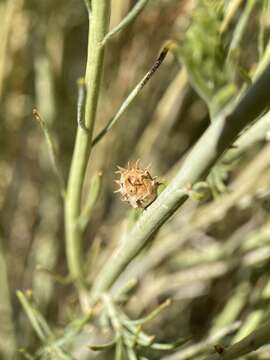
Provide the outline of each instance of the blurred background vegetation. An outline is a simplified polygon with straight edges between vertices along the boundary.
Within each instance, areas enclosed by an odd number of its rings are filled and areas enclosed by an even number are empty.
[[[124,352],[115,354],[114,343],[103,351],[94,351],[88,347],[109,342],[113,339],[110,323],[111,298],[106,298],[109,315],[97,306],[90,318],[79,300],[75,286],[67,279],[68,271],[65,250],[63,204],[41,128],[32,118],[32,109],[37,108],[50,132],[56,151],[60,170],[67,181],[77,126],[77,79],[84,76],[87,52],[88,26],[87,10],[83,1],[67,1],[7,0],[0,3],[1,22],[0,27],[0,271],[0,358],[5,359],[120,359],[202,359],[215,351],[214,345],[221,343],[226,346],[238,341],[251,332],[269,316],[270,285],[269,280],[270,261],[269,182],[270,176],[269,113],[264,114],[263,126],[244,140],[243,145],[230,150],[226,159],[215,166],[208,178],[205,194],[198,192],[164,225],[155,238],[127,268],[116,283],[116,310],[133,319],[142,318],[163,303],[164,310],[144,326],[145,331],[166,347],[137,346],[123,345]],[[87,172],[84,192],[86,197],[94,173],[103,178],[101,189],[84,236],[84,263],[89,284],[94,283],[97,274],[139,214],[116,196],[114,183],[116,166],[126,166],[127,162],[141,159],[142,167],[152,163],[151,174],[167,185],[186,155],[217,113],[251,84],[269,58],[270,5],[268,0],[247,1],[242,0],[151,0],[128,27],[111,38],[107,43],[101,92],[98,107],[95,134],[102,129],[134,87],[154,63],[165,41],[172,38],[177,44],[177,50],[169,53],[164,62],[114,127],[93,150]],[[135,0],[112,0],[110,28],[114,28],[136,4]],[[266,345],[254,355],[246,355],[243,359],[270,359],[270,348]],[[187,343],[177,349],[172,349],[179,339],[187,339]],[[132,334],[134,345],[138,335]],[[163,302],[172,298],[172,303]]]

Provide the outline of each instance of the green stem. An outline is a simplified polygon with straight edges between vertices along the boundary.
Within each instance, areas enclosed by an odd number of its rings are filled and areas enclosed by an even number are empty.
[[[52,166],[54,172],[58,181],[59,186],[59,190],[62,197],[65,198],[65,192],[66,194],[64,179],[62,175],[59,163],[57,159],[56,150],[53,141],[52,136],[46,123],[42,118],[38,111],[35,109],[33,109],[33,117],[37,120],[40,125],[44,135],[46,141],[50,159]]]
[[[16,290],[16,294],[28,318],[40,341],[45,342],[47,336],[44,330],[38,320],[35,312],[33,311],[32,306],[31,306],[23,292],[18,290],[17,292]]]
[[[92,181],[91,179],[90,189],[86,199],[85,204],[83,208],[79,219],[78,220],[78,224],[82,230],[83,231],[85,231],[86,227],[90,220],[94,208],[99,197],[101,191],[102,181],[102,173],[99,172],[93,176]]]
[[[229,2],[226,14],[224,19],[220,30],[221,34],[222,34],[227,31],[237,12],[243,1],[244,0],[233,0]]]
[[[270,129],[270,110],[265,115],[261,117],[258,121],[243,133],[235,143],[235,148],[231,149],[227,152],[223,158],[223,162],[230,162],[240,157],[241,155],[246,153],[252,146],[261,142],[267,141],[268,136],[267,134]]]
[[[217,353],[207,358],[209,360],[231,360],[239,358],[239,357],[252,352],[256,350],[260,347],[269,343],[270,339],[270,321],[269,321],[248,336],[223,351],[222,355]]]
[[[139,0],[134,6],[132,9],[120,23],[107,34],[104,38],[102,42],[103,47],[107,42],[109,40],[117,33],[123,30],[131,23],[135,20],[138,15],[142,12],[149,1],[150,0]]]
[[[247,25],[253,9],[256,3],[256,1],[254,0],[251,0],[247,1],[246,6],[240,19],[235,29],[229,50],[229,59],[233,52],[235,51],[239,48],[240,44],[241,41],[245,33],[245,30]]]
[[[167,360],[168,358],[171,360],[183,360],[198,359],[197,355],[209,349],[209,347],[212,349],[214,345],[227,336],[235,332],[240,326],[240,322],[235,322],[231,324],[218,330],[213,334],[208,335],[206,338],[196,343],[192,343],[191,345],[184,347],[184,349],[180,350],[172,355],[171,356],[162,358],[161,360]],[[220,359],[221,360],[224,358],[220,357]]]
[[[164,60],[171,46],[173,46],[173,42],[169,41],[163,48],[155,62],[150,69],[135,87],[124,101],[117,112],[109,121],[106,125],[95,137],[92,142],[92,147],[96,145],[106,134],[115,124],[134,100],[140,92],[152,77],[158,69]]]
[[[178,173],[172,181],[160,195],[154,203],[145,211],[127,236],[125,241],[116,250],[110,259],[103,268],[97,278],[93,287],[92,294],[94,299],[99,298],[100,293],[109,289],[114,282],[129,263],[140,251],[154,232],[158,230],[175,211],[184,203],[188,196],[188,189],[195,183],[205,177],[211,168],[224,152],[232,144],[239,133],[258,116],[270,104],[270,95],[269,91],[270,81],[270,64],[262,75],[252,86],[235,106],[230,105],[220,113],[205,132],[186,159]]]
[[[83,275],[82,266],[82,230],[76,225],[81,211],[81,200],[83,187],[88,159],[91,151],[91,143],[93,130],[96,116],[96,112],[99,94],[104,55],[104,48],[100,45],[108,29],[110,14],[110,0],[91,0],[91,19],[89,32],[87,64],[85,78],[87,95],[86,96],[84,125],[88,129],[87,133],[83,128],[78,127],[68,182],[65,206],[65,221],[66,243],[66,249],[69,271],[73,279],[82,279]]]
[[[211,329],[210,334],[214,334],[221,328],[228,326],[236,320],[246,304],[250,291],[250,285],[246,282],[244,282],[239,284],[230,297],[224,307],[220,314],[214,319],[214,323]]]
[[[265,310],[259,307],[253,310],[246,318],[241,327],[238,331],[234,338],[233,337],[232,343],[235,343],[241,340],[252,332],[256,330],[256,329],[260,324],[263,320],[265,316]],[[269,301],[270,295],[270,282],[268,281],[264,288],[260,297],[259,301],[263,301],[266,303],[270,302]]]

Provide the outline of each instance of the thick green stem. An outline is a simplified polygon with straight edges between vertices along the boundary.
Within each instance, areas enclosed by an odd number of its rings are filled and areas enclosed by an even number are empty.
[[[88,52],[86,72],[85,77],[87,94],[85,108],[85,119],[84,124],[88,131],[78,127],[73,155],[68,182],[65,206],[66,249],[69,272],[74,279],[82,279],[83,270],[82,267],[82,232],[77,223],[81,210],[81,203],[82,191],[87,164],[91,149],[91,143],[96,114],[103,64],[104,48],[100,45],[108,29],[110,13],[110,0],[91,0],[91,16],[89,12],[89,20],[90,27],[89,31]]]
[[[270,105],[270,95],[269,91],[270,81],[270,64],[261,76],[246,93],[236,106],[231,106],[220,113],[217,117],[205,132],[194,148],[186,159],[182,167],[174,179],[160,195],[154,203],[143,213],[138,221],[127,236],[125,242],[121,244],[104,267],[95,282],[93,289],[93,298],[96,299],[100,293],[109,289],[119,275],[144,246],[153,233],[162,226],[165,222],[183,203],[187,198],[188,189],[195,183],[205,177],[211,168],[224,152],[234,141],[238,134],[257,117],[259,116],[266,107]]]

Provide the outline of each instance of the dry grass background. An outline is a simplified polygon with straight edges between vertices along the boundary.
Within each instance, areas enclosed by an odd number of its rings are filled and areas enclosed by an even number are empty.
[[[68,331],[76,331],[76,319],[81,318],[83,311],[73,284],[63,281],[68,272],[66,263],[63,206],[41,129],[32,119],[32,108],[36,107],[49,127],[56,149],[61,171],[67,180],[76,130],[77,79],[84,75],[87,50],[87,12],[83,1],[66,1],[8,0],[0,3],[0,101],[1,105],[0,122],[0,352],[3,359],[27,358],[58,359],[64,358],[85,359],[114,359],[114,349],[94,353],[87,346],[113,339],[107,318],[98,307],[93,319],[67,341],[65,350],[71,355],[60,354],[48,344],[57,338],[63,339]],[[270,242],[269,201],[270,157],[267,142],[267,125],[257,138],[253,134],[236,161],[221,165],[209,180],[213,191],[209,198],[198,201],[197,194],[159,230],[155,238],[125,270],[114,286],[114,295],[133,278],[138,282],[126,296],[120,296],[120,309],[134,319],[141,318],[169,298],[174,301],[144,328],[150,334],[155,334],[159,342],[171,343],[181,338],[190,339],[183,348],[163,352],[147,348],[136,352],[139,359],[205,359],[209,353],[213,353],[215,344],[230,345],[250,333],[269,317],[269,276]],[[181,164],[187,153],[209,124],[208,105],[196,92],[197,88],[175,56],[170,52],[162,65],[115,126],[93,150],[88,168],[84,193],[86,198],[92,175],[102,171],[102,189],[84,236],[84,262],[89,283],[94,283],[97,274],[138,215],[115,194],[114,174],[117,165],[126,166],[127,162],[141,159],[142,165],[152,164],[151,172],[166,184]],[[95,129],[96,134],[104,126],[133,88],[153,64],[164,42],[169,39],[183,40],[199,4],[190,0],[152,0],[129,27],[111,39],[106,48],[103,79]],[[268,1],[260,0],[253,6],[240,43],[235,51],[239,68],[234,80],[239,90],[244,83],[242,74],[252,74],[266,52],[270,17]],[[16,295],[16,289],[24,293],[37,320],[41,313],[53,332],[42,340],[27,317]],[[113,0],[110,27],[117,25],[137,1]],[[231,1],[238,7],[227,25],[225,45],[230,44],[235,29],[242,18],[247,1]],[[254,354],[241,359],[270,359],[269,345]],[[209,9],[224,2],[225,12],[220,22],[224,24],[229,1],[204,1]],[[206,21],[204,39],[211,30]],[[137,359],[126,353],[122,359]],[[264,119],[264,124],[269,124],[269,112]],[[37,352],[48,345],[46,353]],[[205,60],[210,51],[206,48]],[[209,38],[209,48],[214,46]]]

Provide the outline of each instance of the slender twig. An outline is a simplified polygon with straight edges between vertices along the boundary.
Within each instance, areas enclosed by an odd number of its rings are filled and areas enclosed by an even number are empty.
[[[265,309],[261,307],[256,308],[255,306],[255,308],[246,318],[244,322],[234,338],[233,337],[232,343],[235,343],[241,340],[248,335],[253,331],[255,331],[258,326],[262,323],[265,316]],[[270,293],[270,283],[268,280],[268,282],[265,286],[260,295],[260,301],[264,301],[267,302],[269,301]]]
[[[260,17],[259,31],[258,40],[258,50],[259,58],[261,59],[263,55],[265,47],[265,42],[266,24],[266,18],[268,13],[269,15],[270,5],[270,4],[268,0],[263,0],[262,3],[262,11]]]
[[[120,310],[114,304],[110,295],[106,294],[102,294],[102,299],[107,310],[108,315],[110,318],[111,322],[116,334],[115,338],[118,342],[121,338],[125,345],[127,353],[130,353],[131,356],[136,356],[134,348],[137,343],[139,346],[148,347],[158,350],[170,350],[174,349],[184,343],[187,340],[181,339],[173,343],[159,343],[154,341],[156,337],[150,336],[143,332],[142,327],[143,324],[152,320],[156,316],[165,308],[171,304],[171,300],[168,300],[155,309],[155,310],[145,317],[137,321],[131,320]]]
[[[122,326],[121,322],[118,317],[118,315],[112,300],[110,296],[108,294],[104,294],[103,293],[102,298],[106,307],[113,327],[117,335],[120,335],[122,331]]]
[[[19,300],[31,324],[37,335],[42,342],[45,342],[47,336],[44,330],[38,320],[35,313],[32,308],[23,292],[21,291],[17,291],[16,293]]]
[[[99,351],[107,349],[115,346],[116,341],[115,340],[111,340],[113,341],[107,343],[96,345],[92,345],[90,344],[89,346],[90,350],[95,351]]]
[[[124,349],[123,328],[117,312],[113,302],[111,298],[108,294],[103,294],[102,297],[104,304],[105,305],[112,325],[114,329],[116,335],[115,337],[116,341],[115,358],[116,359],[122,359],[122,353]]]
[[[144,87],[158,69],[164,60],[168,52],[173,45],[174,47],[174,43],[170,41],[163,48],[154,64],[132,91],[122,104],[116,114],[111,118],[107,124],[97,135],[92,142],[92,146],[95,146],[103,137],[115,124],[130,105],[134,100],[139,93]]]
[[[119,289],[119,290],[115,297],[113,298],[117,301],[121,301],[121,299],[126,297],[137,285],[138,283],[137,279],[133,278],[132,278],[126,283],[125,283],[123,287]]]
[[[91,14],[91,0],[84,0],[86,8],[89,14]]]
[[[55,340],[51,342],[49,346],[53,348],[60,348],[63,346],[68,344],[73,341],[76,336],[81,333],[82,329],[84,328],[86,324],[88,324],[91,319],[93,315],[93,314],[92,310],[89,310],[82,318],[74,320],[66,329],[64,335],[58,339],[55,339]]]
[[[217,353],[207,358],[207,360],[231,360],[239,358],[239,357],[252,352],[256,350],[262,346],[270,342],[270,320],[246,337],[245,338],[226,349],[223,349],[222,355]]]
[[[89,12],[89,21],[91,16],[88,44],[88,54],[85,78],[86,86],[86,92],[85,115],[84,126],[88,129],[87,133],[83,128],[78,127],[68,181],[65,205],[65,220],[66,248],[69,271],[73,279],[83,279],[82,253],[82,230],[76,225],[81,211],[81,199],[87,164],[91,150],[92,133],[94,126],[99,95],[104,55],[104,48],[100,45],[108,29],[110,14],[110,0],[91,0],[91,14]]]
[[[25,294],[21,291],[17,291],[16,293],[19,300],[31,324],[37,335],[42,343],[42,347],[40,349],[37,353],[38,358],[44,355],[49,354],[54,354],[60,359],[71,360],[74,358],[69,354],[67,353],[63,347],[78,335],[87,322],[88,323],[92,316],[92,311],[89,311],[82,319],[78,319],[67,328],[64,335],[61,338],[57,339],[55,334],[50,328],[47,322],[43,316],[32,302],[28,300],[27,294]],[[31,296],[31,292],[29,292],[30,297]]]
[[[149,1],[150,0],[138,0],[137,2],[131,10],[122,21],[105,36],[102,42],[102,46],[103,46],[117,33],[125,29],[129,24],[133,22],[136,18],[144,9]]]
[[[141,216],[122,244],[116,250],[110,259],[103,268],[97,278],[93,287],[92,294],[94,299],[98,297],[100,292],[107,291],[127,265],[140,251],[154,232],[161,227],[172,214],[188,199],[187,190],[192,185],[205,177],[211,168],[228,147],[230,147],[239,133],[259,115],[270,104],[270,94],[268,90],[270,85],[270,64],[268,66],[261,76],[244,95],[237,105],[230,105],[221,112],[205,132],[187,157],[178,173],[169,185]]]
[[[260,76],[263,71],[266,67],[270,60],[270,40],[269,40],[266,46],[264,53],[259,62],[257,65],[257,67],[253,77],[255,79]]]
[[[237,319],[240,313],[245,305],[249,295],[250,291],[250,285],[246,282],[244,282],[239,284],[231,295],[224,307],[218,316],[213,320],[214,322],[209,334],[214,334],[219,329],[230,324]]]
[[[235,143],[235,148],[228,151],[225,155],[223,159],[225,161],[231,161],[237,158],[255,144],[268,140],[268,133],[270,129],[270,111],[269,111],[263,116],[253,125],[242,134]]]
[[[142,325],[152,320],[157,316],[166,308],[171,305],[172,302],[171,299],[167,299],[166,301],[161,304],[150,313],[146,316],[145,317],[138,320],[133,321],[134,324],[138,325]]]
[[[249,19],[251,15],[251,13],[257,1],[253,0],[248,0],[246,4],[246,6],[240,19],[235,29],[229,50],[229,58],[239,46],[245,32],[246,27],[248,24]]]
[[[228,10],[224,19],[221,27],[220,32],[223,33],[227,30],[235,15],[241,5],[241,3],[244,1],[242,0],[232,0],[234,1],[230,1],[228,6]]]
[[[239,321],[234,323],[220,329],[213,334],[209,335],[206,339],[204,339],[201,341],[186,347],[186,348],[177,352],[176,353],[162,358],[162,360],[181,360],[194,359],[194,356],[204,351],[226,336],[234,332],[239,328],[240,324],[240,322]],[[221,357],[220,360],[222,359]]]
[[[48,149],[51,162],[53,170],[57,178],[59,185],[60,192],[62,197],[65,198],[66,191],[65,190],[65,185],[63,177],[60,168],[59,161],[58,163],[55,147],[53,142],[52,137],[46,123],[42,118],[39,112],[35,109],[33,109],[33,116],[36,121],[38,121],[43,132],[45,137]]]

